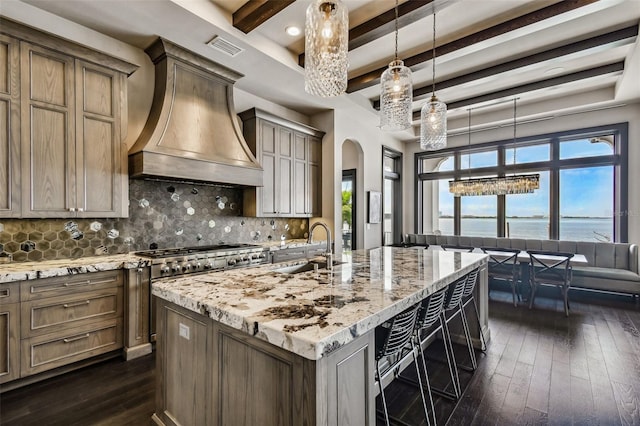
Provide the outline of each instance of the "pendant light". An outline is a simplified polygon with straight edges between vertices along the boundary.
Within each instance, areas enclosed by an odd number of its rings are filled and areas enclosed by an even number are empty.
[[[515,174],[511,176],[481,178],[449,181],[449,192],[457,197],[464,196],[499,195],[532,193],[539,188],[540,174]],[[517,98],[513,98],[513,134],[514,156],[513,165],[516,166],[516,106]],[[468,144],[471,145],[471,109],[469,109],[468,136]],[[469,149],[469,162],[468,166],[470,175],[470,160],[471,152]]]
[[[435,49],[436,43],[436,14],[434,10],[433,19],[433,40],[432,63],[432,95],[429,101],[424,104],[421,110],[421,128],[420,143],[421,149],[428,150],[438,150],[446,147],[447,121],[446,112],[447,114],[446,104],[438,100],[435,94],[435,80],[436,76],[435,71],[436,53]]]
[[[405,130],[411,127],[411,114],[412,100],[413,96],[411,70],[404,65],[403,61],[398,59],[398,0],[396,0],[395,9],[395,53],[394,60],[389,64],[389,68],[382,73],[381,80],[380,109],[380,129],[386,131],[396,131]]]
[[[322,97],[336,96],[345,92],[347,87],[348,51],[348,10],[340,0],[314,0],[308,7],[306,13],[305,36],[305,92]]]

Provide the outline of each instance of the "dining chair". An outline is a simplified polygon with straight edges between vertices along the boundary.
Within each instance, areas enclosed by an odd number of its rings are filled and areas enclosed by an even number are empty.
[[[514,308],[521,299],[520,293],[517,289],[519,274],[519,267],[517,261],[517,257],[521,250],[515,249],[488,247],[480,247],[484,253],[489,255],[488,270],[488,275],[489,279],[494,279],[507,281],[511,285]],[[517,301],[516,299],[517,292]]]
[[[384,389],[384,378],[390,374],[394,374],[394,378],[398,376],[399,366],[404,359],[404,351],[408,348],[411,350],[417,373],[418,385],[420,391],[426,420],[430,425],[422,380],[420,376],[418,365],[418,359],[415,346],[412,343],[417,317],[417,313],[422,304],[418,303],[395,316],[375,329],[375,344],[376,348],[375,352],[376,376],[382,401],[385,424],[390,425],[388,412]],[[386,361],[384,372],[380,368],[383,361]],[[396,418],[393,422],[403,423]]]
[[[529,305],[529,310],[533,307],[535,295],[539,285],[552,285],[558,287],[563,295],[565,316],[569,316],[569,305],[568,294],[570,287],[572,275],[572,269],[570,263],[573,253],[555,252],[532,250],[527,251],[530,258],[529,267],[529,274],[531,290]]]
[[[440,246],[443,250],[447,251],[466,252],[472,252],[474,249],[474,247],[470,246],[461,245],[443,244]]]

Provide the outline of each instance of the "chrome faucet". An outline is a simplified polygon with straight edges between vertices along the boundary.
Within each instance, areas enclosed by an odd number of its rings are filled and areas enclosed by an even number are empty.
[[[316,222],[311,225],[309,230],[308,243],[311,244],[313,236],[313,232],[316,227],[320,226],[324,228],[327,235],[327,239],[326,244],[327,242],[326,250],[324,254],[327,263],[326,267],[328,270],[332,270],[333,264],[333,259],[332,261],[333,255],[331,249],[332,241],[331,236],[331,232],[329,228],[325,223],[321,222]]]

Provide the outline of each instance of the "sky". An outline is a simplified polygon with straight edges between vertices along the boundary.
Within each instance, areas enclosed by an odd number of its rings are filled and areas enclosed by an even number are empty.
[[[565,216],[598,217],[611,217],[613,212],[613,166],[580,169],[566,169],[560,171],[560,215]],[[507,195],[506,216],[527,216],[540,215],[549,216],[549,172],[540,172],[540,188],[531,194]],[[605,143],[592,143],[587,139],[561,142],[560,158],[564,159],[600,155],[612,155],[612,147]],[[464,196],[462,200],[462,215],[495,216],[497,211],[497,196]],[[518,163],[549,160],[549,144],[519,148],[516,152],[516,159]],[[453,215],[453,197],[448,190],[448,180],[439,181],[439,209],[442,215]],[[471,167],[493,166],[497,164],[496,152],[472,154]],[[442,163],[439,170],[453,170],[453,158]],[[507,164],[513,164],[513,149],[507,149]],[[468,156],[463,156],[461,162],[464,169],[468,168],[469,160]]]

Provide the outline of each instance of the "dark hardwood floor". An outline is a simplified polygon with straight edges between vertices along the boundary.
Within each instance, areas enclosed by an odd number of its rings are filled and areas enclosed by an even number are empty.
[[[575,291],[571,293],[571,311],[569,319],[564,316],[561,300],[553,290],[536,297],[536,306],[532,311],[523,305],[512,307],[510,293],[494,289],[491,293],[490,312],[491,341],[486,353],[478,353],[479,368],[473,374],[462,371],[460,377],[464,392],[457,404],[440,397],[435,398],[438,423],[442,425],[640,425],[640,310],[630,297]],[[0,395],[0,425],[149,425],[154,403],[154,355],[128,362],[114,359]],[[425,425],[418,390],[396,380],[385,390],[391,413],[412,425]],[[447,378],[445,365],[431,360],[428,364],[432,385],[443,386]],[[457,353],[464,363],[464,347],[456,347]],[[440,342],[435,342],[428,351],[438,351]]]

